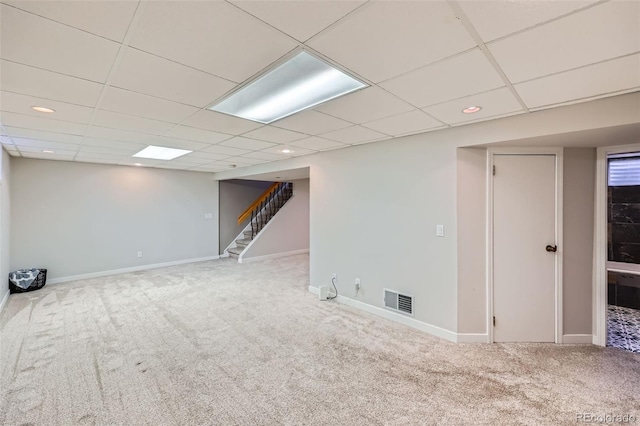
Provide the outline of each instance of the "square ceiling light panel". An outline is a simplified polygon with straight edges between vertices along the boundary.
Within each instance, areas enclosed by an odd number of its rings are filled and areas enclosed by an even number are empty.
[[[266,124],[268,124],[308,108],[366,87],[367,84],[335,68],[303,50],[286,62],[267,72],[249,84],[209,108],[211,110]]]
[[[135,157],[152,159],[165,160],[172,160],[179,157],[192,152],[193,151],[187,150],[164,147],[156,146],[148,146],[142,150],[132,156]]]

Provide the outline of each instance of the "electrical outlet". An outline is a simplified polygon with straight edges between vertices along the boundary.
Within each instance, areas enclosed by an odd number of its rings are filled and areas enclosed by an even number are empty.
[[[137,253],[137,257],[140,258],[143,256],[142,251],[138,251]]]
[[[360,278],[355,278],[355,286],[356,290],[359,290],[361,285],[361,281]]]

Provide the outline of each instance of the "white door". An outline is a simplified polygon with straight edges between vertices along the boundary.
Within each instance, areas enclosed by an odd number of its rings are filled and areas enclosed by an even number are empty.
[[[494,342],[555,342],[556,252],[552,252],[556,244],[556,155],[499,155],[493,157],[495,169],[493,188],[493,287]]]

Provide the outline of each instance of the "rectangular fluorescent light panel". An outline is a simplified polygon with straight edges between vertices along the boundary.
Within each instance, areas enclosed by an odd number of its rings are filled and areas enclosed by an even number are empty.
[[[368,86],[368,85],[348,75],[306,52],[302,51],[288,61],[266,73],[254,81],[208,109],[219,112],[266,124],[273,122],[308,108]]]
[[[179,157],[192,152],[193,151],[187,150],[177,149],[165,147],[153,146],[148,146],[148,147],[133,155],[133,157],[164,160],[172,160]]]

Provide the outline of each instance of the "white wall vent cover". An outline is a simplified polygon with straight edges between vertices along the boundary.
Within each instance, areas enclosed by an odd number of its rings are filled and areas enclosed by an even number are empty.
[[[413,296],[405,295],[392,290],[384,289],[384,306],[387,308],[395,311],[413,316]]]

